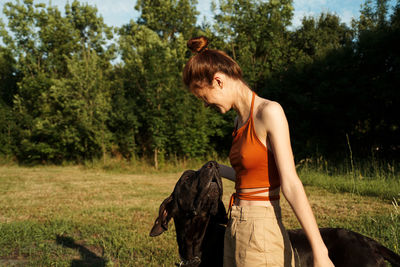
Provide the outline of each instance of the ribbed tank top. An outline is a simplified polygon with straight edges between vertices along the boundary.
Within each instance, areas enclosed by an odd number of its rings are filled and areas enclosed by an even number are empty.
[[[230,206],[231,206],[235,197],[245,200],[254,200],[265,201],[279,199],[279,195],[267,197],[268,196],[254,196],[252,195],[268,191],[280,187],[280,179],[273,153],[260,141],[256,134],[254,126],[253,111],[255,95],[253,91],[249,118],[243,126],[238,129],[236,127],[233,133],[233,140],[229,156],[230,162],[236,173],[236,177],[235,186],[236,190],[247,188],[257,188],[268,187],[268,189],[259,190],[254,192],[246,193],[235,192],[232,196]]]

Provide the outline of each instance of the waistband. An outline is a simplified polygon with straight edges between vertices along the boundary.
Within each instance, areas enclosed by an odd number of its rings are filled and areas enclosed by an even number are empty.
[[[237,198],[241,200],[262,201],[280,200],[280,195],[268,196],[255,196],[255,194],[256,194],[268,192],[272,189],[266,188],[268,189],[264,189],[256,191],[244,193],[242,192],[237,192],[232,194],[229,203],[228,214],[228,218],[233,205],[235,198]]]
[[[231,211],[231,218],[235,218],[244,221],[248,219],[265,218],[276,218],[281,219],[281,209],[279,205],[273,205],[271,206],[264,206],[266,207],[260,206],[232,206]]]

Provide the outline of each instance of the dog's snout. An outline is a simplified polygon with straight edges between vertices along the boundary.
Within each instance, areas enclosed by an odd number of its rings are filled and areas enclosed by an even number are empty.
[[[210,161],[209,163],[208,161],[207,168],[211,168],[214,167],[219,168],[219,167],[218,163],[214,161]]]

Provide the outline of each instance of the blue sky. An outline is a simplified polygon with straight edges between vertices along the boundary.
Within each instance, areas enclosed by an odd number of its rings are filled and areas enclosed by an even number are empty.
[[[351,22],[351,18],[359,16],[360,7],[364,0],[294,0],[294,8],[293,27],[300,25],[303,16],[316,16],[322,12],[331,12],[336,13],[340,17],[342,21],[348,24]],[[131,19],[136,19],[138,15],[137,11],[133,9],[137,0],[83,0],[80,2],[86,2],[92,5],[96,5],[100,13],[103,17],[106,23],[111,26],[120,26],[126,23]],[[203,21],[203,15],[210,21],[212,17],[212,14],[210,10],[211,0],[199,0],[198,9],[201,13],[199,17],[199,22]],[[52,5],[57,5],[60,10],[64,10],[64,7],[67,2],[66,0],[51,0]],[[0,16],[4,22],[3,5],[8,0],[0,0],[0,8],[1,12]],[[48,4],[50,0],[35,0],[38,4],[39,2]]]

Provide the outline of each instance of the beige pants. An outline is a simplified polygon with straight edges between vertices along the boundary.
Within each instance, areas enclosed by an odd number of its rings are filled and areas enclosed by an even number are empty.
[[[253,206],[233,206],[230,219],[225,233],[224,248],[224,267],[236,267],[278,266],[281,267],[295,266],[293,253],[288,235],[281,221],[281,210],[279,205],[269,207]]]

